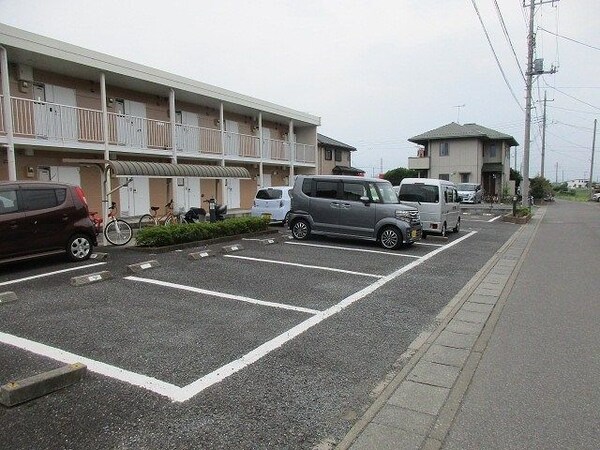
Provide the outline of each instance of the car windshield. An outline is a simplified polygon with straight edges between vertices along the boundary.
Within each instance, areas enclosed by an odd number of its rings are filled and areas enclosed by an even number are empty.
[[[381,195],[381,203],[398,203],[398,198],[392,187],[391,183],[377,183],[377,186]]]
[[[416,184],[405,184],[401,185],[398,197],[400,201],[414,201],[424,203],[439,203],[439,191],[438,186],[422,184],[418,183]]]
[[[457,186],[457,190],[460,191],[475,191],[476,189],[476,185],[466,184],[458,184]]]
[[[282,197],[282,190],[278,189],[261,189],[257,192],[256,197],[256,199],[267,200],[281,199]]]

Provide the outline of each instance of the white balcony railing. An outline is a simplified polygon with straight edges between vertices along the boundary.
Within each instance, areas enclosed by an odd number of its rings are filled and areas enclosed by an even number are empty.
[[[68,146],[75,142],[84,143],[101,143],[105,142],[102,111],[76,107],[15,97],[11,97],[11,103],[14,135],[18,138],[31,138]],[[261,153],[259,137],[230,132],[225,132],[222,146],[221,130],[176,123],[175,128],[176,149],[181,152],[211,156],[220,156],[224,152],[225,158],[247,159],[255,161],[262,157],[264,160],[289,162],[291,157],[290,144],[286,141],[274,139],[264,139]],[[171,123],[169,122],[110,112],[108,116],[108,144],[115,146],[140,149],[172,149],[171,138]],[[295,162],[304,163],[314,163],[316,159],[316,149],[314,145],[296,143]],[[4,110],[0,95],[0,135],[6,135],[3,119]]]

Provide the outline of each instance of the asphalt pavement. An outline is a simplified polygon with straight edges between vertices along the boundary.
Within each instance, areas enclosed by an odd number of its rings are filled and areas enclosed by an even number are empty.
[[[597,203],[556,202],[536,209],[530,224],[523,226],[469,282],[439,315],[441,323],[420,345],[406,365],[338,445],[337,449],[479,449],[483,448],[524,449],[600,448],[600,330],[597,323],[600,312],[600,208]]]

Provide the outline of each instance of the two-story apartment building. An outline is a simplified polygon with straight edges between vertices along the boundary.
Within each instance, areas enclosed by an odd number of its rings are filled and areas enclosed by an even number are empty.
[[[422,146],[418,151],[417,157],[409,157],[408,168],[418,171],[420,177],[436,178],[448,180],[457,183],[464,183],[469,182],[481,184],[486,195],[502,195],[504,188],[508,190],[509,195],[514,194],[514,183],[510,179],[510,150],[512,146],[518,146],[517,141],[511,136],[473,123],[461,125],[454,122],[410,138],[409,141]]]
[[[319,173],[322,174],[348,175],[355,176],[364,176],[365,172],[351,166],[352,152],[358,150],[354,147],[321,134],[317,134],[318,152],[318,159]]]
[[[122,216],[137,216],[148,212],[150,205],[163,207],[172,197],[182,209],[201,205],[202,196],[228,204],[230,210],[250,208],[258,186],[288,184],[295,175],[318,173],[317,128],[320,124],[319,117],[162,71],[0,24],[0,179],[29,179],[67,181],[81,185],[86,192],[91,209],[100,210],[105,206],[106,194],[115,189],[111,197],[118,203]]]

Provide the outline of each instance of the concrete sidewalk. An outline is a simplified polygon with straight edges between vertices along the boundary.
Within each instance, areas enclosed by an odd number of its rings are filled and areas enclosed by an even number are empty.
[[[597,205],[558,202],[550,207],[538,208],[532,221],[519,229],[503,247],[473,278],[438,316],[439,325],[434,332],[413,344],[414,354],[405,366],[340,443],[338,449],[397,449],[562,448],[600,448],[600,333],[597,321],[600,316],[600,209]]]

